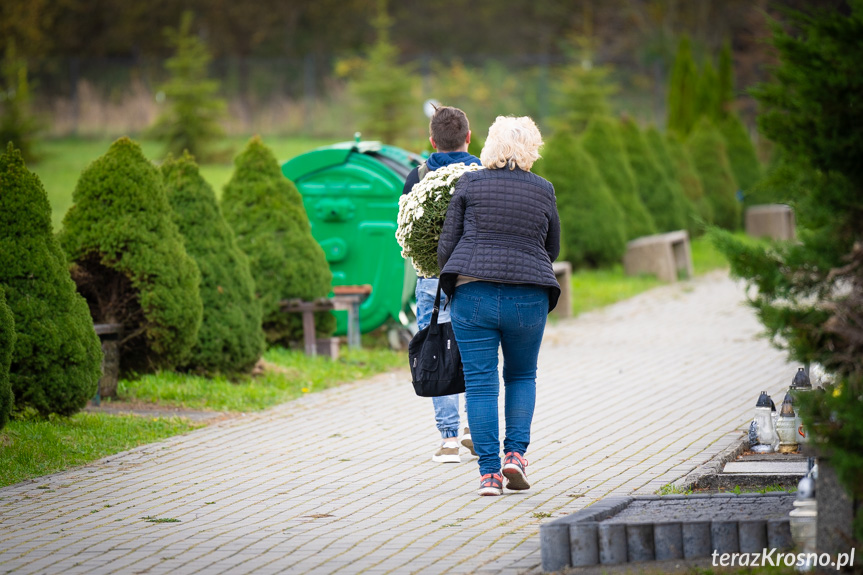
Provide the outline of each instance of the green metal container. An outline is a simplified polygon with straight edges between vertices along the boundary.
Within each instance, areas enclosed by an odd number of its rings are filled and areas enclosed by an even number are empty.
[[[333,285],[372,285],[372,294],[360,307],[361,332],[365,333],[374,330],[391,318],[406,326],[410,319],[406,314],[414,294],[416,275],[410,264],[403,259],[395,235],[397,224],[398,204],[407,174],[423,160],[420,156],[395,147],[383,145],[378,142],[347,142],[317,149],[289,160],[282,165],[282,173],[294,182],[300,191],[311,225],[312,234],[322,247],[333,275]],[[347,331],[347,312],[335,312],[337,319],[337,335],[344,335]]]

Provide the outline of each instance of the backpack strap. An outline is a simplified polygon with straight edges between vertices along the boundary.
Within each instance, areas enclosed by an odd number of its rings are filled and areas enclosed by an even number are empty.
[[[429,172],[429,169],[427,164],[428,163],[424,162],[418,167],[418,176],[420,182]]]

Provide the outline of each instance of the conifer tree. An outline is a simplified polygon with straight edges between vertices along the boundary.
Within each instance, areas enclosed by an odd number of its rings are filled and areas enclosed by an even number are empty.
[[[200,293],[203,304],[203,317],[197,340],[185,367],[208,374],[236,374],[251,370],[263,352],[265,343],[262,329],[261,306],[256,296],[248,259],[238,246],[233,232],[223,217],[213,191],[200,174],[193,158],[187,152],[177,160],[169,157],[161,167],[167,196],[173,210],[173,219],[183,237],[186,250],[195,261],[201,273]]]
[[[9,370],[12,358],[16,336],[15,331],[14,317],[6,302],[5,293],[1,284],[0,287],[0,431],[5,426],[9,419],[13,405],[13,396],[11,387]]]
[[[809,442],[835,471],[854,503],[854,535],[863,542],[863,400],[863,328],[863,192],[863,132],[863,107],[859,106],[863,73],[863,2],[850,0],[833,9],[810,9],[808,13],[790,12],[786,26],[773,22],[773,44],[781,59],[771,82],[758,86],[753,93],[761,105],[760,130],[781,149],[782,162],[769,176],[783,190],[794,188],[800,232],[797,242],[775,242],[769,246],[746,244],[725,233],[715,232],[720,247],[730,258],[732,273],[756,287],[751,301],[774,344],[788,350],[793,361],[820,363],[833,377],[833,385],[826,385],[826,393],[800,394],[797,398],[804,423],[813,435]],[[851,539],[837,533],[844,545],[855,546]]]
[[[668,129],[682,136],[686,136],[690,132],[696,121],[696,103],[698,79],[697,69],[692,54],[691,42],[688,36],[684,35],[680,39],[672,71],[668,95]]]
[[[165,142],[167,153],[178,155],[187,150],[197,158],[208,159],[212,142],[224,134],[219,122],[225,112],[225,102],[217,96],[219,89],[218,81],[208,78],[208,67],[211,57],[204,42],[191,32],[193,16],[189,10],[183,14],[179,29],[167,31],[168,41],[175,50],[175,55],[168,59],[165,66],[170,75],[170,80],[161,88],[165,95],[167,109],[160,115],[151,131],[153,136]]]
[[[623,211],[614,199],[590,156],[583,150],[577,139],[565,130],[555,133],[545,144],[542,159],[537,167],[539,173],[554,184],[561,225],[564,257],[576,267],[597,267],[621,262],[625,250],[626,242]]]
[[[3,82],[0,86],[0,150],[9,142],[13,143],[20,152],[24,160],[28,162],[36,161],[37,157],[34,147],[35,140],[39,130],[39,124],[30,112],[31,97],[28,79],[28,71],[26,61],[18,56],[14,39],[8,38],[5,50],[5,55],[0,68],[0,78]]]
[[[639,196],[650,213],[659,232],[675,231],[685,228],[687,217],[685,200],[682,195],[675,195],[675,190],[646,143],[644,135],[635,121],[627,118],[621,122],[621,133],[628,159],[634,175]]]
[[[683,205],[685,228],[692,238],[702,233],[702,227],[699,222],[700,218],[693,202],[685,192],[681,180],[678,176],[678,167],[672,159],[666,141],[656,128],[651,126],[644,133],[645,144],[662,172],[667,184],[671,189],[671,194]],[[695,177],[696,194],[704,195],[699,180]]]
[[[734,230],[740,228],[741,206],[737,198],[737,185],[727,157],[727,146],[721,134],[707,118],[702,117],[687,140],[687,146],[693,162],[703,184],[705,195],[713,211],[713,223],[725,229]]]
[[[101,373],[101,344],[95,332],[85,301],[76,293],[75,285],[70,277],[66,258],[53,234],[51,222],[51,211],[46,192],[37,176],[27,169],[19,151],[10,143],[0,158],[0,280],[8,307],[14,316],[15,341],[10,370],[10,378],[16,411],[31,407],[44,417],[52,414],[71,415],[83,408],[96,391]],[[1,324],[8,326],[6,320],[0,319]]]
[[[399,143],[412,125],[412,110],[418,105],[412,91],[416,82],[415,74],[412,67],[398,64],[399,49],[390,41],[390,31],[392,20],[388,13],[386,0],[377,0],[377,14],[374,21],[377,38],[362,66],[359,77],[351,82],[350,88],[360,103],[361,129],[366,139],[374,138],[390,144]]]
[[[626,155],[617,124],[614,120],[604,117],[596,117],[589,124],[582,137],[582,145],[595,162],[612,195],[624,212],[627,240],[656,233],[656,227],[653,219],[638,194],[634,177]]]
[[[693,205],[697,219],[706,224],[711,224],[715,221],[712,205],[707,196],[701,176],[696,168],[689,151],[680,138],[671,132],[666,135],[665,141],[674,170],[683,190],[685,195]]]
[[[695,118],[708,117],[712,122],[717,122],[721,116],[720,81],[715,68],[708,59],[703,65],[701,73],[698,78],[696,94],[695,113]]]
[[[762,176],[762,168],[756,154],[755,148],[746,128],[738,115],[732,111],[719,120],[718,127],[727,145],[727,152],[728,160],[738,186],[745,196],[749,193]]]
[[[727,39],[723,44],[719,54],[718,75],[718,102],[719,108],[717,117],[724,117],[734,111],[733,105],[735,97],[734,76],[731,47]]]
[[[120,342],[121,368],[127,371],[146,371],[162,368],[171,368],[187,361],[201,324],[202,306],[199,290],[200,274],[194,261],[188,254],[175,224],[159,171],[143,154],[138,144],[125,137],[114,142],[105,154],[93,162],[81,173],[73,195],[74,204],[64,217],[60,240],[72,264],[72,275],[80,292],[89,304],[93,320],[98,323],[122,324],[124,333]]]
[[[311,234],[310,224],[300,195],[294,183],[284,177],[274,156],[258,137],[253,137],[243,152],[235,159],[235,170],[223,193],[221,206],[225,218],[236,234],[238,245],[249,257],[251,271],[262,307],[264,329],[268,342],[288,344],[302,340],[302,322],[299,314],[287,314],[280,311],[280,301],[295,298],[309,300],[327,296],[331,289],[332,277],[322,249]],[[330,312],[318,312],[315,319],[317,334],[324,336],[332,334],[335,328],[335,318]]]
[[[590,120],[595,117],[606,117],[611,115],[610,97],[615,93],[617,88],[609,79],[612,70],[608,67],[595,65],[593,55],[587,39],[578,37],[568,45],[568,64],[563,67],[557,82],[557,92],[559,99],[560,117],[556,119],[559,129],[568,130],[573,134],[582,134]]]

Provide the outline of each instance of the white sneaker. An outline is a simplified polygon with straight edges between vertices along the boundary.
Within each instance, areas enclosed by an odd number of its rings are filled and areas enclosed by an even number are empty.
[[[470,432],[469,427],[465,427],[464,432],[461,439],[461,445],[468,449],[472,456],[476,457],[478,455],[475,451]]]
[[[458,444],[454,441],[443,442],[443,443],[433,456],[431,461],[438,463],[460,463],[459,448]]]

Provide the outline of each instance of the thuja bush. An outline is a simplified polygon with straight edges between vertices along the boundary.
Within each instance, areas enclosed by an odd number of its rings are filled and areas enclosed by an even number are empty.
[[[264,351],[264,336],[261,325],[261,306],[255,295],[254,285],[247,256],[238,247],[234,234],[222,215],[213,190],[201,176],[192,155],[185,154],[177,160],[169,157],[161,168],[167,196],[173,210],[173,219],[184,239],[186,250],[196,262],[201,274],[200,292],[203,305],[203,318],[197,341],[185,366],[196,371],[211,374],[234,374],[250,370]]]
[[[558,131],[545,143],[542,160],[537,165],[539,173],[554,184],[561,225],[564,258],[576,266],[600,266],[618,263],[624,254],[626,241],[623,212],[612,196],[592,159],[582,148],[576,138],[566,131]]]
[[[93,319],[98,323],[115,323],[123,325],[123,335],[120,341],[121,367],[124,371],[148,371],[160,368],[171,368],[187,361],[201,325],[202,305],[199,292],[200,274],[194,261],[186,252],[182,238],[172,219],[172,213],[158,169],[144,156],[139,145],[128,138],[121,138],[114,142],[106,153],[91,164],[81,174],[73,194],[74,204],[64,217],[60,240],[72,263],[71,272],[79,291],[88,302]]]
[[[6,302],[5,293],[0,285],[0,430],[4,427],[8,421],[12,410],[13,398],[9,376],[9,370],[16,337],[14,319],[13,315]]]
[[[741,206],[737,198],[737,186],[727,157],[725,141],[721,134],[707,118],[701,118],[688,138],[686,143],[694,165],[700,176],[706,196],[713,211],[713,223],[724,229],[733,230],[740,228]]]
[[[698,220],[704,224],[713,224],[714,216],[712,205],[706,196],[701,177],[693,162],[688,150],[681,139],[675,133],[668,133],[664,139],[672,166],[677,179],[683,189],[685,195],[692,205]],[[703,225],[699,225],[699,229],[703,229]]]
[[[761,165],[757,157],[756,151],[745,125],[736,114],[731,113],[718,122],[718,127],[727,145],[727,156],[737,185],[747,196],[763,175]]]
[[[331,288],[332,277],[322,249],[312,236],[310,224],[299,193],[295,185],[282,175],[276,158],[258,137],[254,137],[235,161],[235,170],[223,193],[221,206],[225,218],[236,234],[238,245],[248,255],[257,293],[263,309],[263,326],[268,342],[286,344],[302,340],[302,321],[300,314],[287,314],[280,311],[280,301],[295,298],[309,300],[327,296]],[[336,319],[330,312],[318,312],[315,319],[316,331],[323,336],[333,334]]]
[[[698,212],[693,201],[685,191],[682,183],[684,179],[680,178],[676,162],[672,158],[667,142],[655,127],[651,126],[644,133],[644,140],[646,145],[666,179],[667,184],[671,189],[674,196],[680,199],[683,205],[685,216],[685,228],[692,238],[702,233],[701,217]],[[694,187],[694,195],[703,200],[703,192],[700,181],[695,175],[690,185]],[[695,169],[690,167],[693,174]]]
[[[582,145],[595,162],[603,179],[617,202],[624,212],[627,238],[631,239],[656,233],[656,227],[654,221],[638,194],[634,176],[626,155],[617,124],[613,119],[605,117],[597,117],[590,122],[582,137]]]
[[[85,302],[77,292],[69,273],[67,261],[52,231],[51,210],[46,193],[38,177],[27,169],[19,152],[10,143],[5,154],[0,155],[0,284],[4,289],[6,302],[14,317],[15,341],[10,370],[10,379],[16,411],[32,408],[44,416],[52,414],[71,415],[83,408],[96,391],[100,375],[101,347]],[[0,317],[0,324],[10,325]],[[0,353],[0,370],[4,361]]]
[[[670,178],[660,166],[655,156],[651,151],[639,126],[632,119],[625,119],[621,124],[621,133],[628,159],[634,175],[637,189],[641,199],[653,218],[658,232],[665,232],[684,229],[687,222],[687,205],[680,189],[672,186]]]

